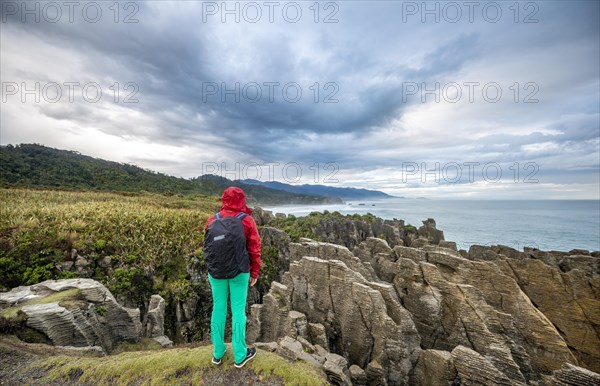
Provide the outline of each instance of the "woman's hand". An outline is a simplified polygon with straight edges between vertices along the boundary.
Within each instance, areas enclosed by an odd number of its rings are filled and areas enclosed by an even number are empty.
[[[250,281],[250,285],[251,287],[255,285],[257,282],[257,278],[252,278],[251,276]]]

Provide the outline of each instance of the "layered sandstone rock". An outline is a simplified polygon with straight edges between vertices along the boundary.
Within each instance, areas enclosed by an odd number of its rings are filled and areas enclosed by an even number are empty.
[[[598,257],[583,253],[542,253],[538,251],[520,252],[508,247],[473,247],[468,251],[457,251],[452,243],[440,243],[444,236],[432,231],[434,223],[424,222],[431,232],[421,249],[398,245],[392,248],[382,239],[368,237],[351,251],[342,246],[303,239],[298,243],[289,243],[290,269],[283,277],[281,283],[274,282],[262,305],[253,305],[249,336],[256,341],[275,341],[287,336],[317,344],[347,359],[350,379],[360,384],[402,385],[503,384],[510,385],[531,384],[544,385],[555,380],[567,384],[582,384],[597,376],[600,345],[598,341],[599,309]]]
[[[173,345],[173,343],[165,334],[164,327],[165,305],[164,299],[159,295],[152,295],[148,307],[148,312],[146,316],[146,322],[144,328],[144,335],[151,338],[157,342],[163,347],[169,347]]]
[[[91,279],[65,279],[63,280],[51,280],[27,287],[19,287],[8,292],[0,293],[0,309],[6,310],[11,308],[23,318],[23,328],[28,328],[37,332],[37,337],[45,338],[48,342],[58,346],[89,347],[99,347],[106,352],[110,352],[119,341],[136,341],[141,337],[142,328],[139,309],[131,309],[123,307],[117,303],[113,295],[101,284]]]
[[[350,365],[356,365],[365,370],[369,384],[406,384],[409,373],[416,363],[420,350],[418,333],[407,311],[403,309],[391,284],[371,282],[339,260],[325,260],[315,257],[304,257],[290,265],[290,271],[284,275],[283,284],[275,282],[263,305],[253,305],[249,338],[260,341],[272,341],[285,336],[302,336],[313,344],[327,342],[327,349],[344,357]],[[299,328],[310,325],[315,327]]]

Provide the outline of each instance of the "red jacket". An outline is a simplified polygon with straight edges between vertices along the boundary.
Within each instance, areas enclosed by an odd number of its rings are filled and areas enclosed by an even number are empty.
[[[234,216],[241,212],[249,214],[241,220],[244,227],[247,248],[250,260],[250,277],[257,278],[259,274],[261,258],[261,241],[255,221],[251,216],[252,212],[246,205],[245,195],[242,189],[235,187],[228,187],[223,193],[221,198],[223,203],[219,213],[224,217]],[[206,231],[209,225],[214,219],[214,214],[206,222],[204,231]]]

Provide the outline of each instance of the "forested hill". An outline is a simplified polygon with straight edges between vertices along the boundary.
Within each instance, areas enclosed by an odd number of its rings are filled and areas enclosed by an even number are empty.
[[[0,147],[0,187],[26,187],[77,190],[93,190],[131,192],[139,192],[143,191],[159,193],[218,195],[228,186],[236,185],[244,189],[250,203],[273,204],[297,204],[342,202],[339,198],[293,193],[232,181],[219,176],[204,176],[193,179],[179,178],[143,169],[134,165],[103,160],[83,155],[77,152],[51,148],[36,144],[23,144],[15,146],[10,145]]]

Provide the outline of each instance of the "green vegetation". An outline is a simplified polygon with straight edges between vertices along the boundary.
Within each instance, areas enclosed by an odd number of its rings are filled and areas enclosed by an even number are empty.
[[[101,316],[105,316],[108,311],[108,308],[106,306],[102,306],[102,305],[95,308],[97,314]]]
[[[276,280],[281,280],[279,277],[279,251],[274,245],[263,245],[261,251],[261,269],[257,286],[257,288],[260,294],[266,294],[269,290],[273,281]]]
[[[112,355],[117,355],[126,352],[144,351],[159,350],[161,349],[161,345],[153,339],[146,337],[142,337],[138,342],[120,341],[110,354]]]
[[[48,279],[89,277],[104,283],[114,295],[127,300],[129,306],[140,307],[143,311],[151,295],[158,292],[170,303],[186,299],[192,293],[201,292],[203,283],[192,283],[186,268],[190,260],[201,258],[197,253],[203,242],[202,227],[208,217],[219,208],[216,197],[149,194],[121,194],[102,192],[39,191],[16,189],[0,189],[0,288],[9,289],[21,285],[29,285]],[[73,264],[83,257],[88,264],[78,271]],[[167,331],[174,333],[174,319],[167,315]],[[174,313],[174,306],[167,311]]]
[[[77,152],[55,149],[35,144],[13,145],[0,147],[0,187],[42,188],[47,189],[112,191],[125,192],[148,192],[170,194],[198,194],[206,196],[220,195],[226,187],[234,185],[244,188],[250,203],[273,204],[303,203],[308,204],[335,202],[342,202],[339,198],[300,194],[277,190],[261,186],[238,183],[218,176],[209,175],[191,179],[179,178],[143,169],[134,165],[113,162],[82,155]],[[194,209],[195,205],[182,197],[169,202],[169,208],[178,209]],[[35,278],[43,276],[47,273],[43,270],[35,274]]]
[[[202,243],[201,227],[210,214],[219,208],[214,199],[190,196],[184,198],[194,204],[195,209],[170,209],[168,205],[183,198],[148,194],[131,197],[116,194],[18,190],[0,190],[0,199],[3,203],[0,215],[0,285],[9,288],[25,284],[32,284],[43,280],[60,276],[55,264],[73,260],[72,249],[92,260],[96,260],[108,256],[116,269],[113,278],[117,281],[112,285],[116,291],[135,286],[137,277],[150,270],[169,278],[184,271],[186,260]]]
[[[410,224],[408,224],[403,227],[403,229],[408,233],[417,233],[417,228],[414,226]]]
[[[90,190],[139,191],[192,193],[191,184],[186,180],[148,171],[133,165],[106,161],[82,155],[77,152],[65,151],[34,144],[26,144],[14,147],[10,145],[0,151],[0,167],[3,183],[10,186],[58,188],[66,188]],[[217,193],[218,187],[212,185],[213,193]],[[205,189],[209,192],[211,187],[207,185]]]
[[[159,351],[145,351],[129,352],[98,358],[57,356],[36,362],[32,366],[48,371],[47,375],[39,380],[40,384],[52,382],[65,383],[73,382],[86,383],[120,385],[142,384],[147,385],[176,385],[187,384],[202,385],[211,379],[230,379],[235,384],[246,383],[248,374],[245,370],[238,370],[233,367],[233,359],[230,348],[225,354],[223,366],[211,366],[212,346],[177,348]],[[308,364],[298,362],[292,363],[273,353],[260,351],[255,359],[248,363],[245,368],[256,374],[259,380],[280,379],[286,385],[328,385],[323,372]]]

